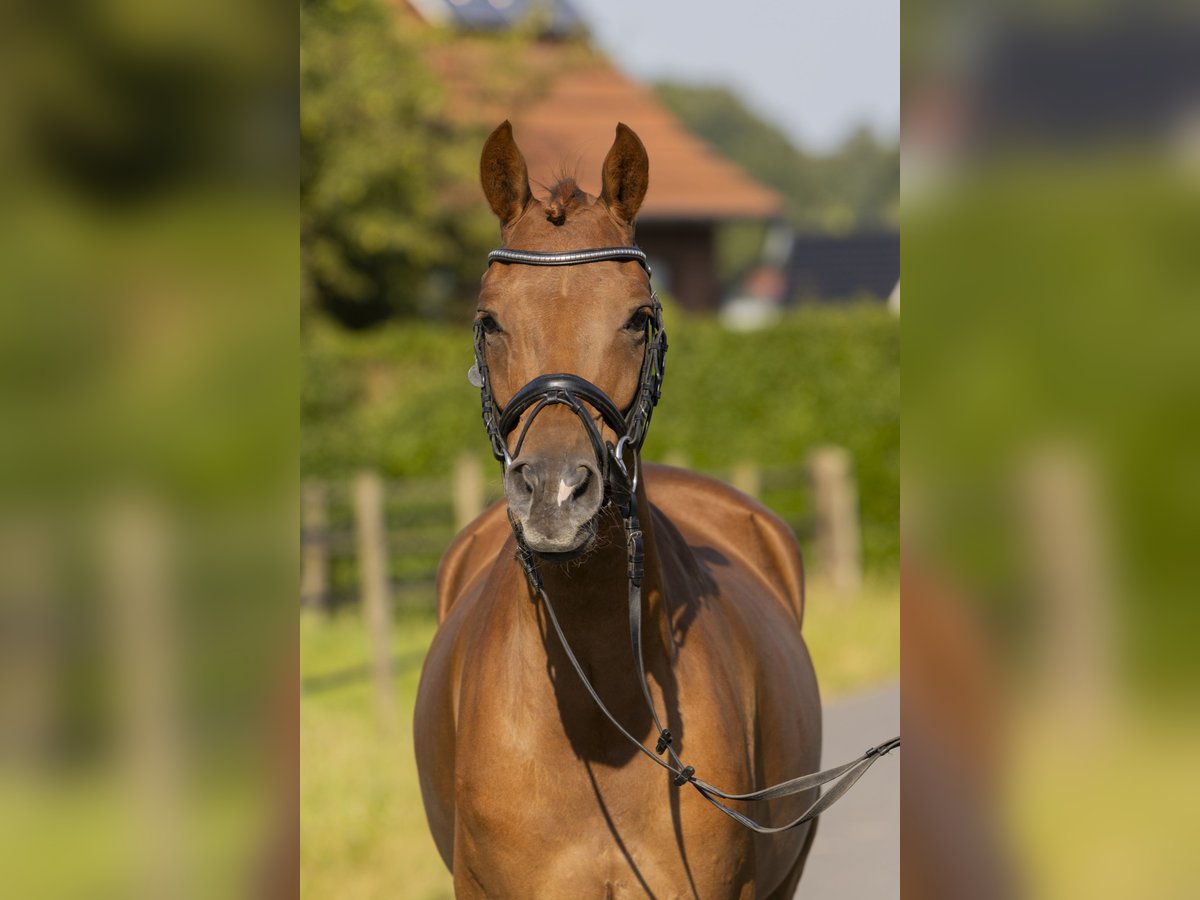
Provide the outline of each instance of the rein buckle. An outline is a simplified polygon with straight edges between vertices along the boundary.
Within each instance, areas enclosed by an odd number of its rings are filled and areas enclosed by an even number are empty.
[[[689,765],[679,772],[679,774],[673,779],[675,786],[682,786],[693,779],[695,772],[695,768]]]
[[[541,579],[532,555],[531,551],[522,546],[517,550],[517,558],[521,565],[530,583],[536,590],[540,591],[542,587]]]
[[[627,572],[628,578],[633,585],[640,587],[644,574],[643,534],[640,529],[632,529],[628,531],[627,544],[627,551],[628,559]]]
[[[664,728],[661,732],[656,745],[656,753],[661,755],[672,743],[673,737],[670,731]]]

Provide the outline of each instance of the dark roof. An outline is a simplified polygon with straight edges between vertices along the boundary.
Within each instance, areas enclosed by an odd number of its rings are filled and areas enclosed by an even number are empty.
[[[787,284],[786,297],[793,302],[814,299],[843,301],[866,295],[881,299],[888,299],[900,277],[900,235],[894,232],[850,234],[844,237],[804,236],[795,239],[786,266]]]
[[[980,50],[976,73],[968,83],[974,124],[982,139],[1020,139],[1034,137],[1059,143],[1072,143],[1128,133],[1162,135],[1179,125],[1185,113],[1193,109],[1200,89],[1200,54],[1196,51],[1200,32],[1194,23],[1170,23],[1139,15],[1135,18],[1118,18],[1083,28],[1073,22],[1056,27],[1016,26],[998,30]]]

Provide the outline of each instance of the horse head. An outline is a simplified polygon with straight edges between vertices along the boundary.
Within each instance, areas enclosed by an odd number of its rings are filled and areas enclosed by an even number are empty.
[[[477,365],[483,379],[485,422],[492,403],[495,420],[489,424],[496,455],[505,462],[504,487],[510,515],[529,549],[550,560],[565,560],[590,549],[606,499],[610,499],[614,459],[623,469],[622,452],[627,443],[636,454],[653,402],[643,402],[649,393],[657,400],[657,381],[648,393],[644,369],[661,379],[661,356],[653,367],[646,364],[662,317],[642,259],[604,255],[586,265],[568,264],[558,253],[633,247],[634,221],[648,185],[648,156],[638,136],[621,123],[602,167],[602,189],[599,197],[584,192],[572,177],[562,177],[542,200],[531,193],[525,160],[506,121],[489,136],[481,156],[481,181],[488,203],[500,222],[502,243],[483,278],[475,320]],[[529,260],[511,258],[518,251],[526,251]],[[643,422],[635,414],[645,405]]]

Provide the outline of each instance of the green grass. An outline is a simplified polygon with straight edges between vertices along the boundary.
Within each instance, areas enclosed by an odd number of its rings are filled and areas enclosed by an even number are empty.
[[[807,586],[803,632],[817,674],[823,700],[828,701],[862,689],[898,678],[900,666],[900,620],[899,585],[895,579],[876,578],[866,580],[857,596],[846,598],[837,597],[821,581],[810,581]]]
[[[412,713],[423,656],[436,628],[432,614],[409,614],[397,619],[392,643],[398,716],[394,733],[388,734],[377,721],[372,682],[365,667],[369,658],[367,633],[360,615],[347,611],[328,620],[309,615],[302,616],[300,632],[302,691],[300,723],[301,773],[301,896],[315,900],[361,900],[398,897],[426,900],[454,897],[450,879],[428,833],[417,779],[412,741]]]
[[[395,733],[387,734],[377,721],[372,683],[368,673],[368,640],[362,617],[352,609],[328,619],[305,614],[300,629],[302,688],[300,735],[302,759],[301,787],[302,895],[313,900],[372,900],[377,897],[422,900],[453,897],[451,883],[427,830],[416,774],[411,736],[412,713],[423,656],[436,628],[431,613],[407,613],[397,618],[392,644],[398,712]],[[818,583],[809,588],[805,631],[825,700],[898,677],[899,666],[899,611],[896,581],[868,582],[859,597],[839,601]]]

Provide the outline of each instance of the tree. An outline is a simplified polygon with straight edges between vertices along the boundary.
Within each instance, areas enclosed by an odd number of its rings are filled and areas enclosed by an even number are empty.
[[[433,31],[416,32],[416,24],[375,0],[309,0],[301,6],[301,236],[306,308],[320,308],[350,327],[367,327],[395,315],[455,316],[466,284],[478,276],[479,264],[494,238],[494,224],[477,198],[477,153],[483,136],[453,123],[447,115],[442,88],[423,60],[421,42],[441,39]]]
[[[833,154],[817,155],[796,147],[782,130],[753,113],[730,89],[717,86],[697,86],[666,82],[655,85],[658,98],[693,132],[759,180],[779,191],[786,199],[786,217],[799,230],[834,233],[874,227],[898,226],[899,184],[899,150],[897,142],[882,143],[866,128],[857,129]]]

